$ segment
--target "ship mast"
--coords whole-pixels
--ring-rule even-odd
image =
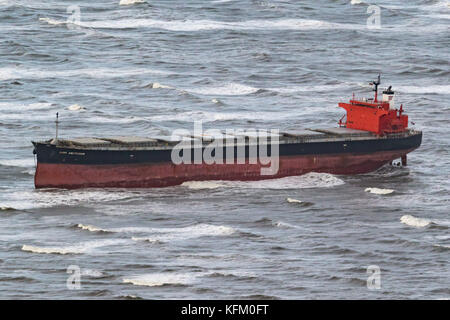
[[[56,133],[55,131],[55,143],[58,139],[58,132],[59,118],[59,114],[57,111],[56,115],[55,126]]]
[[[376,93],[375,94],[374,102],[377,102],[377,98],[378,86],[381,82],[380,78],[380,74],[378,75],[378,79],[379,80],[368,83],[371,85],[374,85],[374,89],[372,90]]]

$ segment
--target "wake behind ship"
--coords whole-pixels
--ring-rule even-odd
[[[408,128],[408,116],[404,114],[403,105],[397,110],[394,105],[394,93],[390,87],[383,92],[381,102],[377,97],[380,78],[374,84],[375,97],[370,99],[354,99],[338,105],[346,110],[346,119],[341,119],[337,128],[302,129],[283,132],[264,131],[248,132],[234,132],[224,131],[213,134],[200,133],[175,135],[168,137],[88,137],[69,139],[54,139],[33,143],[37,161],[35,180],[35,188],[62,188],[109,187],[132,188],[173,186],[188,181],[221,180],[260,180],[304,174],[310,172],[323,172],[335,174],[357,174],[371,172],[400,157],[406,166],[406,155],[421,145],[422,132]]]

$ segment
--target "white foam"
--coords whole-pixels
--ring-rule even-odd
[[[157,242],[164,242],[176,240],[196,238],[206,236],[224,236],[233,234],[236,230],[234,228],[226,226],[205,224],[198,224],[184,227],[168,228],[137,227],[128,227],[112,228],[106,229],[91,225],[78,224],[77,227],[90,232],[100,232],[145,234],[149,234],[152,236],[143,236],[137,237],[133,235],[132,240],[136,241]]]
[[[6,67],[0,68],[0,80],[35,79],[57,78],[78,77],[86,77],[100,79],[106,78],[127,77],[138,76],[136,75],[155,74],[162,75],[173,74],[170,72],[145,68],[124,69],[104,68],[93,68],[89,69],[85,68],[79,69],[55,70],[36,68]]]
[[[433,244],[433,246],[438,247],[449,249],[450,249],[450,245],[435,244]]]
[[[223,3],[227,3],[237,1],[235,0],[216,0],[212,1],[212,3],[219,4]]]
[[[233,271],[221,269],[222,270],[215,270],[210,272],[209,274],[217,274],[225,276],[245,277],[248,277],[253,278],[257,277],[257,274],[253,272],[245,271]]]
[[[287,198],[286,201],[290,203],[299,203],[299,204],[303,203],[303,201],[291,198]]]
[[[93,241],[81,243],[74,245],[62,246],[46,247],[42,247],[30,245],[23,245],[22,248],[23,251],[45,254],[59,254],[63,255],[68,254],[79,254],[88,253],[97,248],[107,246],[113,245],[122,244],[126,242],[126,240],[118,239],[109,239],[107,240],[97,241]]]
[[[173,89],[173,87],[165,85],[163,85],[157,82],[156,82],[152,84],[152,88],[155,89]]]
[[[146,1],[144,0],[120,0],[119,5],[124,6],[128,5],[139,4],[146,3]]]
[[[82,268],[81,271],[81,276],[88,277],[97,278],[102,277],[105,275],[100,270],[90,269]]]
[[[108,230],[100,228],[90,225],[77,224],[77,227],[82,229],[85,230],[92,232],[108,232]]]
[[[169,284],[174,285],[186,285],[194,282],[195,278],[203,274],[181,273],[153,273],[151,274],[147,274],[135,276],[128,277],[123,279],[123,283],[130,283],[134,285],[143,286],[160,286]]]
[[[374,187],[370,187],[365,189],[365,192],[369,192],[374,194],[383,195],[390,194],[394,192],[396,190],[390,189],[383,189]]]
[[[344,184],[344,181],[331,174],[325,173],[318,173],[313,172],[298,176],[292,176],[283,178],[254,181],[238,182],[228,182],[231,186],[247,188],[262,189],[292,189],[315,188],[323,188],[332,187]]]
[[[5,111],[11,111],[15,112],[20,111],[28,111],[43,110],[47,110],[53,107],[51,103],[32,103],[28,104],[14,103],[0,103],[0,111],[4,112]]]
[[[185,121],[189,122],[196,121],[209,122],[220,121],[243,120],[281,120],[291,118],[292,116],[291,114],[280,112],[221,112],[199,111],[188,111],[175,114],[171,114],[157,115],[143,118],[149,121]]]
[[[16,209],[12,207],[4,206],[0,206],[0,211],[15,211]]]
[[[360,0],[351,0],[351,4],[353,5],[360,4],[363,2]]]
[[[181,186],[186,186],[193,189],[212,189],[221,187],[234,188],[259,189],[293,189],[316,188],[321,188],[332,187],[344,184],[345,182],[332,174],[311,172],[300,176],[292,176],[275,179],[268,179],[253,181],[237,181],[217,180],[195,181],[184,182]]]
[[[221,86],[213,87],[203,87],[186,89],[186,91],[197,94],[208,95],[245,95],[257,92],[260,89],[253,87],[236,83],[228,83]]]
[[[172,31],[178,31],[193,32],[209,30],[305,30],[328,29],[360,29],[365,28],[365,25],[334,23],[325,21],[304,19],[289,19],[267,20],[251,20],[235,22],[208,20],[173,20],[169,21],[152,19],[121,19],[119,20],[114,20],[82,21],[77,24],[83,27],[94,28],[119,29],[138,28],[154,28]]]
[[[39,18],[39,21],[45,22],[51,25],[60,25],[68,23],[65,21],[54,20],[54,19],[46,17],[42,17],[44,18]]]
[[[86,110],[86,108],[82,106],[77,104],[72,104],[74,105],[69,105],[71,106],[67,107],[68,110],[73,111],[81,111]]]
[[[345,83],[347,84],[321,85],[306,85],[296,86],[278,87],[268,88],[264,89],[267,90],[281,93],[285,93],[308,92],[328,92],[347,88],[351,88],[354,84],[350,83]]]
[[[428,219],[418,218],[411,215],[405,215],[400,218],[401,223],[403,223],[410,226],[417,227],[425,227],[431,224],[433,222],[432,221]]]
[[[277,222],[274,223],[274,224],[276,227],[285,228],[302,229],[301,227],[290,224],[285,222],[279,221]]]
[[[56,254],[80,254],[86,251],[82,248],[80,248],[75,246],[69,247],[41,247],[29,245],[23,245],[21,250],[35,253]]]
[[[16,159],[4,160],[0,160],[0,165],[4,166],[17,167],[22,167],[26,168],[33,167],[35,166],[35,162],[33,158],[27,158],[25,159]]]
[[[131,239],[135,241],[158,242],[163,242],[180,240],[189,239],[207,236],[225,236],[233,234],[235,231],[235,229],[227,226],[220,226],[205,224],[198,224],[192,226],[177,228],[151,228],[148,230],[152,233],[152,237],[134,237]]]
[[[217,183],[213,181],[190,181],[182,183],[182,186],[187,187],[190,189],[198,190],[205,189],[215,189],[226,186],[223,184]]]
[[[5,195],[10,201],[6,205],[22,210],[38,208],[45,208],[59,206],[74,206],[87,205],[91,203],[98,203],[124,199],[128,198],[139,197],[139,195],[130,191],[124,191],[108,192],[107,190],[89,189],[81,189],[79,190],[57,190],[53,191],[41,190],[5,191]]]
[[[425,94],[429,93],[442,94],[450,94],[450,85],[436,85],[424,86],[402,86],[396,86],[396,88],[401,92],[410,93]]]

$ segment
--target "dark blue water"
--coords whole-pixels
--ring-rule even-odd
[[[444,299],[450,297],[449,246],[449,213],[450,165],[449,158],[450,38],[449,28],[450,6],[448,1],[433,0],[352,2],[341,0],[297,1],[153,1],[119,6],[119,0],[79,1],[0,1],[0,298],[96,298],[207,299],[211,298],[374,299]],[[410,118],[410,126],[424,131],[423,146],[409,155],[407,167],[385,167],[373,173],[351,177],[315,174],[261,182],[194,182],[171,188],[147,190],[33,190],[34,160],[30,141],[53,137],[55,112],[60,112],[60,136],[165,135],[178,128],[193,129],[193,121],[203,121],[204,128],[245,128],[286,129],[335,126],[344,112],[336,104],[355,95],[371,95],[369,83],[380,73],[384,86],[391,85]],[[381,269],[381,289],[367,288],[367,266],[375,265]],[[69,290],[67,267],[77,265],[81,273],[80,290]],[[380,11],[380,28],[372,28],[373,6],[377,5]]]

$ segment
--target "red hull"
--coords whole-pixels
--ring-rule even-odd
[[[304,174],[310,172],[323,172],[335,174],[357,174],[370,172],[395,159],[402,157],[412,150],[400,150],[396,151],[387,151],[368,154],[311,155],[305,156],[280,157],[279,169],[277,175],[260,175],[261,164],[232,164],[196,165],[192,164],[186,165],[175,165],[171,163],[120,165],[93,165],[59,164],[38,163],[35,176],[35,188],[65,188],[69,189],[91,187],[109,187],[132,188],[164,187],[178,185],[186,181],[223,180],[258,180],[278,178]]]

